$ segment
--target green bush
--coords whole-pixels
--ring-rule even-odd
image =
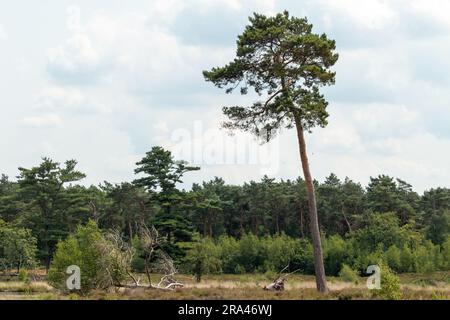
[[[442,261],[441,270],[450,270],[450,236],[448,236],[446,241],[443,243],[442,248]]]
[[[415,270],[414,258],[414,254],[412,250],[409,246],[409,245],[405,243],[400,253],[400,267],[399,272],[414,272]]]
[[[359,283],[359,277],[356,271],[355,271],[349,266],[345,264],[343,264],[339,274],[340,279],[346,282],[351,282],[356,284]]]
[[[137,272],[142,273],[145,271],[145,261],[143,257],[144,253],[142,249],[142,245],[140,239],[139,241],[139,237],[135,236],[132,240],[132,245],[134,249],[134,253],[135,253],[131,262],[131,266],[133,270]]]
[[[401,252],[396,245],[393,245],[389,247],[389,248],[385,253],[385,260],[390,268],[396,271],[402,270],[401,269]]]
[[[338,235],[334,235],[324,239],[323,242],[324,260],[325,267],[327,274],[335,276],[340,272],[342,264],[346,261],[348,252],[345,240]]]
[[[95,222],[90,221],[84,226],[79,226],[75,234],[69,236],[66,240],[59,242],[49,271],[49,283],[53,286],[64,291],[66,290],[66,280],[67,276],[66,271],[69,266],[75,265],[79,267],[81,272],[81,288],[80,292],[83,294],[95,289],[104,289],[124,279],[125,273],[121,265],[118,264],[120,252],[105,239]]]
[[[300,269],[303,273],[311,273],[314,267],[313,264],[313,257],[312,246],[308,241],[291,238],[283,234],[280,236],[268,237],[264,239],[264,246],[267,253],[265,264],[265,271],[271,271],[278,272],[289,264],[290,270]]]
[[[215,273],[221,273],[221,267],[220,252],[218,247],[214,243],[211,239],[203,239],[198,242],[194,244],[187,254],[186,259],[188,267],[188,270],[196,276],[196,280],[200,283],[202,275],[206,274]]]
[[[19,280],[19,281],[27,283],[30,281],[28,271],[24,269],[21,269],[19,272],[18,276]]]
[[[280,235],[282,236],[268,237],[264,239],[264,245],[266,249],[267,257],[265,261],[265,267],[266,271],[272,271],[276,272],[282,269],[294,259],[296,254],[296,244],[297,240],[290,238],[285,235]]]
[[[11,224],[8,224],[0,219],[0,268],[5,269],[16,269],[19,273],[22,267],[33,268],[36,264],[37,240],[32,234],[31,230],[17,227]]]
[[[208,264],[216,266],[206,268],[198,263],[197,270],[206,269],[201,273],[233,273],[238,274],[260,272],[278,272],[289,264],[290,270],[300,269],[303,274],[314,274],[313,248],[309,240],[292,238],[284,234],[259,238],[251,234],[247,234],[240,239],[225,236],[221,236],[217,241],[209,240],[202,240],[198,247],[188,253],[189,261],[201,260]],[[361,239],[358,233],[345,238],[336,235],[323,238],[325,269],[328,275],[338,276],[344,265],[363,273],[369,265],[376,265],[380,261],[384,261],[390,269],[396,272],[418,272],[423,273],[440,270],[447,271],[450,267],[450,238],[440,246],[433,244],[430,240],[416,239],[414,231],[408,235],[412,238],[399,247],[395,244],[388,246],[384,242],[373,243],[369,245],[358,243]],[[396,230],[403,234],[409,232],[407,227]],[[185,270],[192,272],[192,264]]]
[[[264,271],[262,269],[267,258],[267,254],[264,242],[253,234],[247,234],[242,237],[238,243],[238,248],[237,263],[244,268],[246,273],[259,272]]]
[[[217,245],[220,249],[220,254],[219,252],[223,272],[230,274],[237,273],[235,269],[238,263],[237,259],[239,250],[238,242],[235,238],[226,236],[222,236],[218,239]]]
[[[391,300],[399,300],[402,298],[402,294],[400,284],[400,280],[395,274],[389,267],[388,265],[381,261],[379,264],[381,272],[381,289],[377,289],[373,290],[374,296],[382,299]]]
[[[418,246],[414,252],[414,271],[420,273],[429,273],[436,270],[435,260],[435,256],[436,252],[434,246],[431,241],[427,241],[425,245]]]

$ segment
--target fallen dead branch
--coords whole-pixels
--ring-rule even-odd
[[[119,233],[112,233],[109,237],[116,248],[116,252],[120,252],[116,264],[121,265],[126,274],[133,282],[133,284],[123,284],[119,281],[114,281],[113,286],[131,289],[142,288],[146,289],[173,290],[184,287],[184,284],[174,278],[178,272],[171,257],[162,249],[162,242],[164,240],[153,226],[149,228],[145,224],[141,223],[138,227],[139,234],[139,238],[143,252],[144,264],[144,268],[148,283],[147,285],[140,285],[140,278],[137,278],[131,271],[130,266],[134,253],[131,247],[125,243]],[[151,274],[154,270],[163,275],[157,284],[153,284]]]
[[[284,285],[288,277],[293,274],[301,270],[299,269],[298,269],[292,272],[285,274],[282,273],[289,268],[289,264],[284,268],[282,269],[274,280],[273,282],[268,285],[264,286],[263,290],[274,291],[284,291]]]

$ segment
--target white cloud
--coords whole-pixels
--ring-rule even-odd
[[[51,79],[32,78],[36,91],[25,93],[35,101],[24,102],[21,109],[15,108],[17,126],[9,125],[9,138],[0,138],[1,148],[11,150],[11,158],[1,160],[1,167],[9,169],[17,165],[34,165],[43,153],[62,161],[68,158],[78,158],[81,167],[88,175],[87,183],[96,183],[106,179],[116,181],[132,179],[134,162],[156,143],[173,149],[179,146],[172,138],[175,131],[182,129],[193,134],[193,125],[197,120],[204,125],[204,152],[208,157],[213,137],[219,136],[217,144],[223,142],[216,130],[222,118],[220,108],[225,105],[246,104],[251,98],[225,94],[203,80],[200,71],[229,62],[235,55],[235,38],[253,11],[269,13],[287,9],[295,16],[307,14],[318,32],[324,31],[337,41],[340,58],[337,67],[337,85],[325,91],[330,103],[330,123],[327,128],[315,130],[307,139],[314,176],[321,180],[331,172],[366,183],[370,175],[386,173],[408,180],[419,190],[439,185],[448,187],[449,140],[450,66],[447,57],[450,53],[448,20],[446,14],[447,1],[393,1],[373,0],[305,1],[299,2],[276,0],[255,1],[155,0],[147,3],[144,10],[130,3],[118,10],[108,9],[96,10],[94,3],[81,6],[80,25],[66,33],[47,32],[54,40],[48,52],[36,52],[36,56],[47,54],[47,73]],[[261,177],[261,168],[256,165],[205,165],[202,170],[189,176],[185,184],[218,175],[233,183]],[[301,174],[295,131],[281,134],[278,153],[279,169],[277,177],[292,178]],[[45,67],[39,58],[25,55],[29,69],[36,65],[44,71]],[[239,145],[228,141],[223,148],[225,153],[234,152]],[[8,73],[2,73],[0,79],[22,92],[18,84],[8,83]],[[0,108],[2,118],[8,113],[7,106],[12,104],[7,101]],[[31,147],[24,151],[16,146],[25,143]],[[11,45],[11,53],[18,49]]]
[[[7,39],[7,35],[6,31],[2,25],[0,23],[0,40],[4,40]]]
[[[435,21],[436,22],[441,24],[441,26],[445,26],[450,30],[450,21],[448,15],[450,11],[450,2],[446,0],[417,0],[413,1],[406,1],[407,5],[406,6],[412,11],[419,15],[427,17]]]
[[[64,42],[65,43],[53,48],[49,49],[47,54],[48,60],[48,68],[51,75],[60,80],[71,82],[89,82],[97,79],[99,75],[98,72],[105,69],[105,57],[101,57],[100,54],[94,46],[90,38],[86,34],[80,33],[76,33]]]
[[[43,89],[36,101],[34,108],[39,112],[70,112],[94,114],[102,114],[111,112],[108,106],[101,103],[95,102],[86,97],[87,92],[85,93],[78,88],[72,88],[64,86],[50,86],[44,89]]]
[[[46,115],[38,116],[26,117],[22,119],[22,123],[28,126],[35,127],[50,127],[61,126],[63,121],[62,120],[57,114],[44,114]]]
[[[322,0],[318,1],[323,8],[325,8],[327,21],[333,20],[329,15],[342,15],[352,20],[362,27],[373,29],[381,29],[387,26],[393,27],[391,26],[397,22],[397,15],[390,5],[391,1],[383,0],[365,0],[364,2],[357,0]],[[332,27],[331,23],[330,27]]]
[[[391,136],[405,136],[417,131],[420,126],[420,116],[416,111],[401,105],[377,104],[367,104],[355,108],[352,115],[352,121],[357,127],[359,132],[371,138]]]

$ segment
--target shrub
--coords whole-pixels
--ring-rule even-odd
[[[404,244],[402,249],[400,253],[400,268],[399,272],[412,272],[415,270],[414,259],[414,255],[411,249],[408,245],[409,244]]]
[[[29,275],[27,270],[23,269],[22,268],[19,272],[18,276],[19,280],[19,281],[23,282],[28,283],[30,279],[29,280]]]
[[[379,264],[381,271],[381,289],[377,289],[373,290],[375,298],[377,297],[388,300],[399,300],[402,298],[402,294],[400,286],[400,280],[390,268],[384,262],[380,262]]]
[[[426,230],[426,237],[436,244],[441,244],[445,242],[447,238],[450,234],[450,210],[440,210],[435,212],[431,215],[430,224]]]
[[[83,255],[80,248],[79,244],[74,235],[70,235],[67,239],[57,244],[56,252],[55,252],[48,275],[49,283],[56,288],[64,290],[66,289],[65,284],[66,274],[66,270],[69,266],[73,265],[82,266]],[[81,280],[88,281],[88,277],[86,279],[83,272]]]
[[[220,252],[218,247],[214,243],[211,239],[203,239],[198,242],[194,244],[187,254],[186,259],[188,266],[189,271],[193,273],[196,277],[196,281],[200,282],[203,274],[216,273],[220,272],[221,270]]]
[[[143,258],[144,254],[141,242],[138,236],[134,236],[132,240],[132,246],[134,250],[134,254],[135,253],[131,262],[131,266],[133,270],[137,272],[142,273],[145,271],[145,259]]]
[[[351,282],[357,284],[359,281],[359,277],[356,271],[355,271],[349,266],[345,264],[343,264],[341,269],[339,273],[339,277],[342,278],[340,279],[346,282]]]
[[[281,270],[293,260],[296,253],[296,239],[290,238],[283,234],[284,235],[272,237],[268,237],[264,239],[264,244],[267,253],[267,257],[265,263],[265,271],[273,271],[275,272]]]
[[[446,241],[443,243],[442,248],[442,262],[441,269],[444,270],[450,270],[450,236],[448,236]]]
[[[324,259],[325,269],[327,270],[327,274],[337,276],[347,256],[346,244],[344,240],[338,235],[334,235],[324,239],[323,243],[324,253]]]
[[[81,273],[81,288],[80,292],[84,294],[94,289],[103,289],[108,287],[121,281],[125,275],[124,266],[119,263],[123,260],[120,258],[121,252],[105,239],[95,222],[90,221],[84,226],[79,226],[75,234],[69,236],[66,240],[59,242],[49,272],[49,283],[53,286],[64,291],[66,290],[66,285],[65,281],[67,277],[66,272],[67,268],[72,265],[79,266]]]
[[[390,268],[391,268],[396,271],[400,271],[401,269],[401,252],[398,248],[397,246],[393,245],[389,247],[389,248],[385,253],[385,260]]]
[[[223,272],[232,274],[233,273],[237,273],[235,269],[238,263],[237,259],[239,250],[238,242],[235,238],[226,236],[221,236],[218,241],[217,245],[220,249],[220,258]]]
[[[429,273],[435,270],[435,261],[434,256],[436,253],[434,249],[434,245],[428,240],[425,245],[418,246],[414,252],[414,268],[415,272],[422,273]]]
[[[235,266],[233,273],[238,274],[242,274],[246,273],[246,271],[245,267],[242,266],[238,264],[238,265]]]
[[[237,260],[238,264],[242,266],[245,270],[245,272],[250,272],[263,271],[259,269],[263,266],[267,256],[267,253],[264,247],[264,243],[253,234],[247,234],[242,237],[238,243],[238,251]]]
[[[282,236],[268,237],[264,239],[264,245],[266,252],[265,271],[271,271],[278,272],[289,264],[290,270],[294,270],[299,269],[303,272],[309,273],[313,268],[312,246],[308,241],[291,238],[283,234]]]
[[[19,228],[11,225],[9,225],[0,219],[0,265],[5,269],[16,268],[19,273],[22,267],[34,268],[36,261],[35,259],[37,250],[37,239],[32,236],[31,230],[23,228]]]

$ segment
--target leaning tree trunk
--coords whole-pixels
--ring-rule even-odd
[[[316,284],[318,292],[326,293],[328,290],[324,266],[321,242],[318,219],[317,208],[314,187],[309,166],[303,127],[301,121],[300,115],[294,114],[295,119],[301,160],[308,196],[310,227],[314,253],[314,261],[316,280]]]

